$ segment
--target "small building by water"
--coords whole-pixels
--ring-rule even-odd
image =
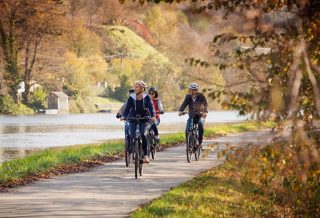
[[[48,109],[46,110],[46,114],[66,114],[69,112],[68,101],[68,97],[64,92],[60,91],[56,91],[50,93],[47,99],[48,101]]]

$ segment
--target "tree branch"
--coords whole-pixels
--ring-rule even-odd
[[[306,51],[304,47],[303,53],[304,61],[306,65],[306,69],[308,74],[308,76],[312,85],[313,95],[313,99],[317,113],[318,116],[320,116],[320,96],[319,88],[317,82],[317,80],[311,69],[309,59]]]

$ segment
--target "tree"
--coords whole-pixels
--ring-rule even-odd
[[[28,103],[32,77],[32,73],[34,69],[35,62],[36,62],[40,44],[43,40],[47,39],[53,41],[55,36],[61,35],[64,30],[64,10],[61,5],[63,3],[59,1],[49,0],[45,1],[35,2],[32,5],[30,0],[28,3],[30,8],[24,16],[25,22],[21,27],[22,32],[20,35],[24,40],[24,44],[22,45],[24,49],[24,66],[23,80],[25,84],[25,91],[23,95],[24,102]]]
[[[66,62],[64,66],[64,69],[66,73],[66,80],[64,86],[64,91],[70,96],[76,99],[76,98],[81,97],[86,97],[90,95],[91,93],[89,86],[89,79],[90,77],[88,71],[88,61],[84,58],[78,58],[75,53],[70,52],[65,54],[66,58]]]
[[[167,62],[168,63],[158,62],[160,61],[152,55],[145,59],[142,67],[138,77],[142,79],[147,83],[149,87],[154,86],[157,88],[161,99],[166,108],[164,109],[169,110],[176,109],[181,102],[183,95],[180,89],[180,83],[177,69],[175,69],[173,65]]]
[[[7,85],[10,89],[10,93],[13,98],[17,101],[17,95],[16,91],[21,78],[19,74],[18,63],[18,51],[16,39],[16,23],[18,19],[20,11],[26,1],[16,1],[0,0],[0,25],[1,47],[4,55],[5,65],[5,75],[4,77],[7,81]]]
[[[65,39],[67,43],[69,50],[73,52],[78,56],[76,57],[88,57],[92,55],[101,55],[102,52],[100,51],[101,45],[101,39],[93,32],[86,28],[83,21],[81,20],[70,20],[68,26],[69,31],[65,34]]]
[[[7,0],[0,0],[0,30],[1,48],[4,54],[5,68],[5,80],[10,90],[10,94],[16,102],[18,100],[16,91],[20,82],[24,80],[26,85],[25,100],[26,102],[27,100],[29,92],[31,75],[36,58],[40,42],[46,36],[56,34],[61,31],[61,26],[58,24],[59,20],[63,14],[60,10],[61,8],[62,1],[58,0],[47,0],[43,1],[31,0],[15,0],[11,1]],[[22,66],[19,63],[19,51],[24,50],[24,75],[20,71]]]

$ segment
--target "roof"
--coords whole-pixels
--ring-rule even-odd
[[[67,96],[64,92],[60,91],[55,91],[50,93],[53,94],[60,98],[68,98],[68,94]]]

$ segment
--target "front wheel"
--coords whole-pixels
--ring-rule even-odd
[[[200,160],[201,148],[200,147],[196,145],[195,158],[196,161]]]
[[[135,148],[135,160],[134,158],[135,162],[135,179],[139,178],[138,177],[138,173],[140,161],[141,158],[139,152],[139,140],[135,140],[134,142]]]
[[[125,159],[126,167],[129,167],[130,165],[130,155],[132,152],[130,150],[130,137],[126,137],[125,142]]]
[[[139,153],[140,151],[139,160],[139,175],[142,176],[143,172],[143,159],[144,155],[142,147],[142,144],[140,140],[139,142]]]
[[[193,150],[194,143],[194,139],[192,134],[190,131],[187,136],[186,150],[187,160],[189,164],[191,161]]]

